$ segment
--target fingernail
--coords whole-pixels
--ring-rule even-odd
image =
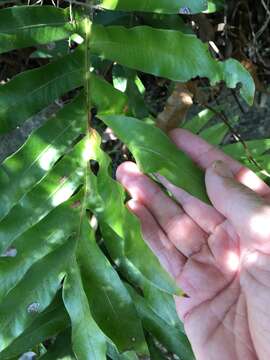
[[[233,174],[231,170],[229,168],[227,164],[222,161],[218,160],[220,161],[215,161],[212,165],[212,167],[215,173],[220,176],[227,178],[233,178]]]

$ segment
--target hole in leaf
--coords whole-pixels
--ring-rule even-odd
[[[95,175],[97,175],[99,170],[99,164],[98,162],[94,160],[90,160],[90,167],[92,171]]]

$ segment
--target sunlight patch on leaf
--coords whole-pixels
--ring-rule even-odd
[[[55,148],[51,146],[42,153],[38,161],[41,168],[46,171],[50,170],[50,169],[55,161],[55,160],[59,155],[57,149],[55,149]]]
[[[75,190],[76,190],[77,186],[73,181],[68,181],[57,191],[52,195],[51,202],[54,207],[55,207],[69,199],[72,195]]]

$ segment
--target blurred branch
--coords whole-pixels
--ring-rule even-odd
[[[203,104],[203,107],[204,106],[218,116],[224,123],[228,128],[232,135],[236,141],[241,143],[245,151],[247,158],[250,162],[252,164],[256,166],[259,171],[266,171],[261,166],[256,160],[253,156],[248,147],[248,146],[239,133],[236,132],[231,125],[227,116],[223,111],[218,111],[214,108],[206,104]]]
[[[267,17],[264,23],[260,29],[258,31],[255,36],[256,38],[257,41],[258,39],[264,32],[268,27],[268,26],[270,22],[270,11],[267,5],[264,0],[261,0],[261,2],[266,12],[267,16]]]

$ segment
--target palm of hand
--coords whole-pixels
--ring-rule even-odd
[[[217,359],[221,360],[238,359],[257,359],[255,348],[256,344],[253,344],[250,326],[248,319],[248,313],[255,311],[255,316],[259,314],[257,307],[249,306],[248,299],[249,291],[246,291],[245,284],[249,281],[248,286],[258,287],[258,280],[253,278],[250,283],[249,257],[239,250],[241,240],[228,221],[224,221],[214,230],[200,250],[189,258],[183,268],[178,281],[189,295],[190,299],[176,299],[178,311],[185,324],[187,334],[199,359]],[[256,255],[254,251],[250,257],[252,264],[252,257]],[[256,323],[253,332],[257,333]],[[264,290],[270,295],[270,289]]]
[[[206,185],[216,208],[202,203],[180,189],[173,186],[163,178],[159,177],[164,186],[173,194],[179,205],[166,196],[156,185],[139,171],[135,164],[125,163],[118,169],[118,178],[130,193],[134,200],[129,203],[129,207],[140,219],[144,237],[158,257],[165,268],[170,272],[188,297],[176,298],[177,311],[184,323],[186,332],[198,360],[239,360],[270,359],[270,312],[267,308],[270,295],[270,254],[270,245],[266,245],[270,231],[264,235],[251,233],[249,212],[257,215],[260,208],[267,214],[259,218],[259,226],[270,226],[269,206],[264,202],[258,202],[259,196],[242,186],[239,201],[230,206],[226,199],[232,196],[232,201],[239,196],[239,190],[232,179],[218,177],[213,173],[214,169],[208,169],[206,177]],[[176,143],[187,137],[186,142],[178,143],[201,167],[206,168],[215,160],[220,159],[225,161],[234,173],[250,173],[239,164],[192,135],[185,132],[175,139]],[[270,189],[251,173],[252,183],[260,195],[269,196]],[[206,163],[196,152],[196,148],[202,153],[208,153]],[[227,219],[226,212],[235,214],[233,218]],[[252,208],[246,211],[250,203]],[[215,209],[221,208],[221,212]]]

